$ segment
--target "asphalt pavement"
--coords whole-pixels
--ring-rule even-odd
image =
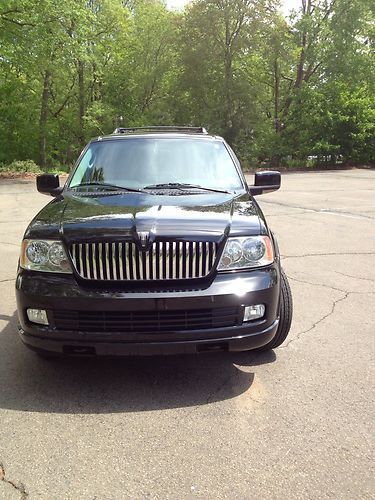
[[[283,175],[281,190],[258,198],[272,228],[276,232],[294,297],[294,318],[291,333],[283,346],[267,354],[242,353],[238,354],[214,353],[189,356],[110,360],[80,359],[44,361],[24,348],[18,338],[14,282],[21,238],[30,219],[49,199],[37,193],[31,181],[0,181],[0,499],[222,499],[340,499],[375,498],[374,466],[375,294],[375,170],[360,169],[319,173],[300,173]]]

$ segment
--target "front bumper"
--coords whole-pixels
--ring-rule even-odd
[[[278,265],[249,272],[217,275],[211,284],[199,290],[147,291],[138,291],[130,292],[117,289],[87,288],[78,284],[74,277],[31,272],[20,270],[16,281],[16,293],[20,325],[19,331],[22,340],[30,349],[57,354],[76,355],[145,355],[191,353],[219,350],[232,351],[243,351],[263,346],[272,340],[278,328],[278,308],[280,288],[280,278]],[[141,312],[162,311],[194,311],[219,308],[238,307],[240,312],[247,305],[266,304],[266,316],[260,320],[248,322],[239,321],[236,325],[228,327],[178,330],[164,332],[144,331],[125,331],[107,332],[58,330],[55,325],[53,311],[104,311],[108,312],[133,311]],[[42,326],[30,323],[26,315],[26,308],[38,308],[47,310],[50,326]]]

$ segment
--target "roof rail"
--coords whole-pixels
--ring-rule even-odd
[[[147,126],[143,127],[133,127],[129,128],[119,127],[114,130],[113,134],[130,134],[140,132],[157,132],[168,133],[179,132],[195,134],[208,134],[207,130],[203,127],[176,126]]]

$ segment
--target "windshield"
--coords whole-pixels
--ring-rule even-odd
[[[220,141],[189,138],[142,138],[115,139],[95,142],[90,144],[74,173],[69,185],[70,189],[81,184],[96,183],[95,188],[100,190],[100,184],[104,184],[135,189],[141,189],[148,186],[168,184],[191,184],[213,189],[234,191],[243,189],[242,183],[233,161],[225,145]]]

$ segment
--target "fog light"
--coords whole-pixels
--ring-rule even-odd
[[[260,304],[256,305],[246,306],[244,312],[244,317],[243,321],[245,322],[254,320],[259,319],[263,317],[265,313],[265,305],[263,304]]]
[[[49,325],[47,314],[45,310],[35,309],[27,309],[27,316],[30,322],[31,322],[43,325]]]

